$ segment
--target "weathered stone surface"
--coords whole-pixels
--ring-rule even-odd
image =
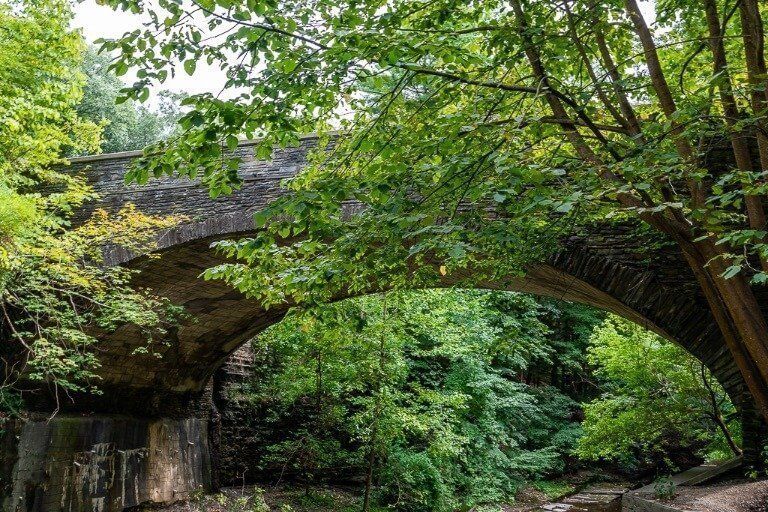
[[[254,376],[252,364],[254,357],[251,345],[247,343],[237,350],[216,372],[213,379],[213,399],[218,417],[216,427],[211,429],[210,441],[216,452],[215,471],[221,485],[234,485],[255,480],[258,473],[259,456],[263,447],[258,444],[265,438],[261,435],[262,426],[258,408],[244,400],[242,387]]]
[[[6,512],[111,512],[145,503],[167,503],[187,499],[191,492],[200,487],[207,488],[210,482],[210,464],[207,440],[207,423],[197,419],[175,420],[146,420],[124,417],[90,417],[58,416],[51,420],[29,421],[17,420],[6,426],[0,464],[3,491],[2,510]]]

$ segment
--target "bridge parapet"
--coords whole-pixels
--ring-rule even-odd
[[[75,217],[79,220],[84,219],[97,207],[113,210],[132,202],[142,212],[158,215],[184,215],[194,222],[216,217],[242,213],[267,204],[280,195],[280,183],[285,179],[295,176],[307,163],[307,154],[318,146],[318,136],[309,135],[301,138],[298,146],[275,150],[271,159],[267,161],[256,159],[254,152],[255,141],[244,141],[232,154],[241,159],[239,173],[244,185],[230,196],[211,198],[206,189],[200,185],[199,180],[176,179],[165,176],[153,180],[147,185],[125,185],[124,176],[132,161],[142,155],[140,151],[72,158],[71,168],[73,172],[85,174],[88,182],[100,196],[99,201],[86,206]]]

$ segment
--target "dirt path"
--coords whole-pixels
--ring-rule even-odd
[[[768,501],[768,479],[752,482],[746,482],[742,480],[727,481],[722,483],[704,486],[679,487],[675,498],[670,504],[685,511],[706,512],[765,512]]]

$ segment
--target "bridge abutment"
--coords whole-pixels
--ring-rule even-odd
[[[766,469],[765,451],[768,438],[768,426],[757,408],[753,399],[746,391],[742,400],[737,406],[739,410],[742,429],[742,445],[744,466],[745,470],[762,471]]]
[[[10,420],[4,425],[0,450],[0,473],[3,500],[1,509],[7,512],[114,512],[145,503],[171,503],[189,498],[198,488],[209,488],[211,475],[206,419],[196,418],[175,419],[171,418],[145,419],[122,416],[98,415],[94,416],[60,415],[51,419],[43,418]]]

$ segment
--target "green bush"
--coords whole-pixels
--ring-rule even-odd
[[[511,293],[450,290],[431,290],[360,298],[323,307],[308,314],[295,313],[254,340],[257,378],[242,388],[259,419],[256,429],[260,440],[259,464],[264,475],[277,474],[303,484],[317,484],[335,479],[366,478],[373,453],[373,479],[379,504],[405,512],[438,512],[511,501],[526,481],[545,478],[565,471],[581,433],[575,414],[583,392],[576,386],[568,386],[572,398],[550,383],[576,382],[585,369],[584,348],[596,316],[579,307],[537,302],[528,296]]]

